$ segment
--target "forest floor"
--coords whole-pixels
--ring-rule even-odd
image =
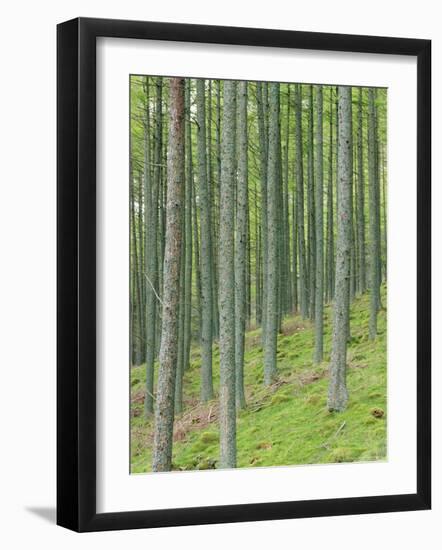
[[[295,316],[285,318],[281,333],[278,337],[278,381],[270,387],[263,387],[263,358],[260,329],[246,333],[245,371],[246,410],[239,411],[237,419],[237,467],[255,467],[385,460],[387,453],[387,427],[386,310],[381,310],[378,317],[378,337],[373,343],[368,339],[369,294],[356,297],[351,307],[351,339],[348,349],[348,369],[347,382],[349,394],[348,409],[342,413],[329,413],[326,408],[328,380],[328,367],[331,339],[331,306],[325,307],[324,336],[324,362],[318,365],[313,364],[314,330],[312,323]],[[200,364],[199,350],[196,346],[191,351],[191,364],[184,376],[184,412],[176,417],[174,431],[173,470],[190,470],[216,468],[219,452],[218,399],[204,404],[199,404]],[[153,422],[143,418],[145,370],[144,365],[131,368],[131,473],[150,472]],[[219,349],[214,345],[213,364],[214,386],[217,395],[219,381]],[[386,307],[386,288],[381,289],[382,305]]]

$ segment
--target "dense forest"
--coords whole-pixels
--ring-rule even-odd
[[[131,76],[130,227],[131,395],[131,471],[159,471],[341,461],[384,458],[386,453],[385,422],[386,395],[385,308],[387,264],[387,90],[339,86]],[[306,456],[289,454],[293,430],[297,448],[316,449]],[[344,450],[335,444],[341,437],[349,440]],[[282,436],[272,437],[279,422]]]

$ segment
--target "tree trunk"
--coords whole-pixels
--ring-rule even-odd
[[[169,114],[170,118],[168,147],[166,223],[164,261],[162,327],[159,360],[160,365],[158,379],[157,404],[155,414],[155,423],[152,466],[152,471],[170,471],[172,464],[172,451],[174,412],[174,397],[178,340],[178,322],[180,255],[182,235],[182,220],[184,181],[184,78],[170,78]]]
[[[280,186],[279,179],[280,174],[279,165],[279,83],[269,83],[269,127],[267,189],[268,227],[267,245],[268,249],[267,256],[267,279],[266,284],[267,296],[266,334],[265,341],[264,364],[264,382],[266,386],[273,383],[277,374],[276,360],[278,321],[278,290],[277,286],[278,276],[277,264],[278,260],[278,236],[277,232],[278,226],[278,190]]]
[[[295,190],[292,196],[292,268],[293,290],[293,313],[298,313],[298,230],[297,211],[296,207]]]
[[[296,180],[296,201],[298,229],[298,243],[299,277],[299,295],[301,315],[305,320],[308,316],[308,301],[307,272],[305,242],[304,221],[304,192],[303,169],[303,147],[302,124],[302,89],[300,85],[296,83],[295,87],[296,109],[296,129],[295,133],[296,143],[296,158],[295,162]]]
[[[205,79],[197,79],[196,84],[197,88],[198,158],[198,172],[201,233],[201,313],[202,319],[201,342],[201,401],[207,401],[213,398],[212,365],[212,317],[213,313],[212,298],[212,270],[211,237],[212,229],[210,221],[210,196],[207,175],[206,146],[206,120],[205,97]]]
[[[332,301],[334,294],[334,269],[335,265],[334,258],[334,209],[333,186],[333,121],[334,113],[333,90],[330,86],[330,102],[329,125],[329,146],[328,169],[328,180],[327,203],[327,248],[326,271],[327,275],[326,288],[326,297],[327,301]]]
[[[315,287],[316,265],[316,252],[315,217],[315,186],[314,163],[313,116],[313,86],[309,85],[309,103],[308,146],[308,184],[307,188],[308,240],[308,281],[309,287],[308,291],[309,299],[309,311],[310,319],[314,321],[315,313]]]
[[[379,288],[380,283],[379,278],[378,218],[377,197],[376,152],[375,110],[374,95],[374,89],[369,87],[368,94],[368,149],[369,171],[369,221],[370,243],[370,306],[369,337],[371,340],[375,339],[377,332],[377,315],[380,301]]]
[[[224,81],[224,98],[223,121],[221,133],[221,174],[220,197],[219,258],[219,300],[220,324],[220,468],[236,468],[236,419],[235,396],[235,326],[234,322],[235,304],[234,257],[234,194],[235,172],[235,128],[236,106],[236,83],[232,81]]]
[[[238,166],[236,226],[235,263],[235,352],[236,374],[236,405],[239,410],[246,406],[244,388],[244,351],[246,307],[246,271],[247,249],[247,203],[248,169],[247,96],[247,81],[239,81],[238,87]]]
[[[191,338],[192,300],[192,257],[193,253],[192,240],[192,213],[193,179],[192,145],[191,140],[190,105],[190,82],[188,82],[186,88],[186,102],[185,106],[186,112],[186,122],[185,126],[186,138],[186,166],[185,211],[185,285],[184,292],[185,296],[184,303],[185,310],[184,317],[184,369],[187,370],[189,365]]]
[[[358,233],[358,248],[359,270],[359,290],[362,294],[367,289],[366,276],[366,262],[365,239],[365,194],[364,175],[363,120],[363,108],[362,95],[363,91],[360,86],[358,101],[358,132],[357,137],[358,165],[357,219]]]
[[[175,409],[175,414],[180,414],[183,409],[183,386],[184,364],[184,348],[185,312],[184,302],[185,298],[184,294],[185,292],[185,216],[183,216],[182,223],[182,235],[180,257],[179,294],[178,319],[178,346],[176,372],[175,393],[174,403]],[[184,197],[186,197],[186,189],[184,186]]]
[[[330,369],[330,377],[327,406],[330,411],[342,411],[346,408],[348,397],[346,382],[347,341],[349,317],[349,290],[351,239],[351,203],[352,169],[352,154],[351,147],[352,139],[351,87],[338,87],[338,114],[339,118],[338,141],[338,221],[335,286],[335,297],[333,315],[332,347]]]
[[[135,341],[136,345],[135,364],[139,365],[142,361],[143,322],[142,321],[142,294],[140,276],[139,255],[137,233],[137,227],[135,207],[135,195],[134,190],[135,182],[133,176],[131,179],[131,199],[130,203],[131,211],[132,247],[133,245],[133,268],[135,273],[134,280],[135,286],[133,294],[135,298],[134,302],[137,322],[137,334],[138,338]]]
[[[146,211],[145,230],[146,264],[145,283],[146,305],[146,347],[145,351],[146,371],[146,380],[144,410],[146,418],[154,413],[154,364],[156,348],[156,339],[157,295],[158,291],[157,262],[157,232],[158,210],[158,183],[156,178],[151,178],[150,165],[151,161],[150,126],[150,109],[149,84],[147,80],[146,85],[146,96],[144,156],[144,179]]]
[[[323,286],[324,276],[323,235],[323,95],[322,86],[316,86],[316,157],[315,155],[316,164],[315,201],[316,247],[316,283],[315,288],[316,292],[315,303],[315,350],[314,359],[316,363],[320,363],[323,359],[323,312],[324,290]]]
[[[261,202],[261,224],[262,258],[262,270],[263,286],[261,299],[262,313],[261,317],[262,335],[262,343],[264,348],[265,343],[266,327],[267,303],[267,290],[266,286],[267,276],[267,155],[268,143],[265,122],[265,109],[263,93],[263,83],[257,82],[257,105],[260,154],[260,180]]]

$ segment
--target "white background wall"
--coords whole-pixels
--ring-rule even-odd
[[[439,389],[442,381],[439,365],[441,358],[441,249],[439,237],[441,229],[441,169],[442,133],[440,99],[442,95],[442,40],[438,2],[429,0],[395,2],[342,0],[305,2],[220,0],[213,2],[205,0],[147,2],[103,0],[51,1],[5,3],[1,15],[0,156],[0,282],[0,420],[0,544],[7,549],[24,548],[96,548],[97,544],[104,545],[110,550],[124,546],[167,549],[174,547],[198,549],[291,547],[352,549],[439,548],[441,544],[442,498],[441,490],[442,438],[441,424],[442,402]],[[55,527],[55,136],[55,24],[77,16],[84,16],[259,27],[315,31],[429,38],[433,40],[433,213],[434,314],[433,441],[433,511],[379,515],[297,520],[79,535]]]

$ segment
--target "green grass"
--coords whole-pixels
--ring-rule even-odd
[[[374,342],[368,340],[369,294],[357,298],[351,306],[351,339],[348,350],[348,380],[349,401],[347,410],[342,413],[329,413],[326,408],[328,379],[327,374],[331,337],[331,307],[325,307],[325,334],[324,338],[325,360],[320,366],[312,363],[314,335],[312,324],[297,317],[287,317],[283,324],[283,333],[278,336],[278,382],[268,389],[263,386],[263,357],[259,329],[246,334],[245,377],[247,408],[237,414],[237,467],[252,467],[384,460],[387,454],[386,441],[387,394],[386,369],[386,313],[384,309],[378,315],[378,336]],[[191,364],[184,377],[185,411],[176,418],[173,451],[173,468],[177,470],[207,469],[216,467],[219,453],[218,410],[217,399],[203,405],[198,403],[200,356],[196,346],[191,352]],[[131,408],[131,456],[133,473],[149,472],[151,463],[152,421],[143,419],[144,366],[131,368],[132,399]],[[219,382],[219,349],[214,345],[214,384],[216,394]],[[381,288],[382,303],[386,301],[385,288]]]

